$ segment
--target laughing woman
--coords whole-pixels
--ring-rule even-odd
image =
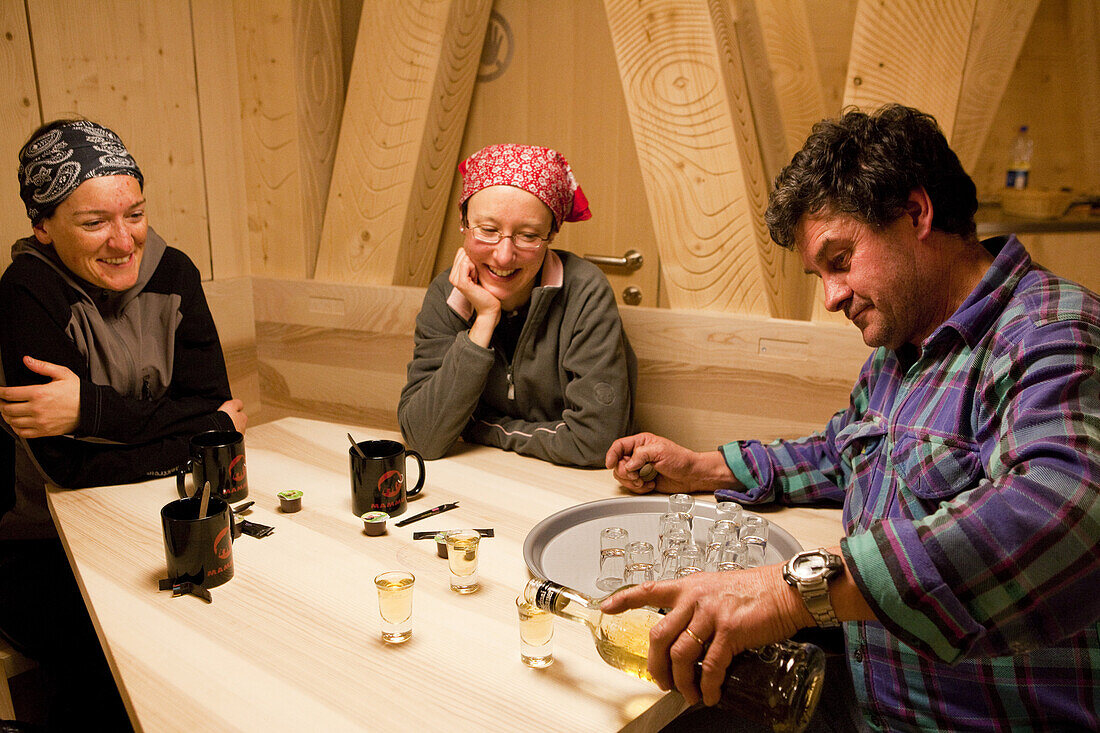
[[[547,148],[510,144],[485,147],[459,166],[464,183],[460,201],[464,240],[450,268],[430,284],[417,320],[414,353],[397,413],[405,440],[426,458],[441,458],[458,440],[486,444],[566,465],[602,467],[606,450],[614,440],[630,431],[637,362],[625,336],[611,287],[599,269],[581,257],[549,247],[563,222],[584,221],[592,215],[563,155]]]
[[[115,132],[87,120],[58,120],[37,129],[19,153],[20,193],[33,233],[12,246],[12,262],[0,280],[0,391],[3,453],[14,453],[14,465],[1,468],[0,489],[10,488],[14,472],[14,495],[0,491],[0,635],[39,661],[46,678],[50,729],[125,729],[129,724],[46,505],[45,482],[71,488],[129,482],[171,472],[186,459],[189,436],[209,429],[244,429],[246,418],[239,400],[232,399],[219,340],[202,290],[198,271],[184,253],[169,246],[146,223],[142,172]],[[119,517],[121,533],[132,521]]]

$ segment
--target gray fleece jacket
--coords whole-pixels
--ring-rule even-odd
[[[475,314],[469,302],[448,282],[449,270],[437,276],[428,288],[416,325],[414,354],[398,407],[399,424],[407,444],[428,459],[443,457],[461,436],[465,441],[491,445],[561,464],[602,467],[609,444],[632,429],[637,361],[624,333],[611,287],[599,269],[584,259],[564,251],[549,250],[544,262],[539,285],[533,289],[528,313],[511,362],[499,348],[484,349],[470,340],[469,333]]]

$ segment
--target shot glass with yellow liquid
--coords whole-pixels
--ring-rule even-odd
[[[404,571],[391,571],[377,575],[374,582],[378,591],[379,609],[381,617],[381,637],[387,643],[403,643],[411,637],[412,631],[411,623],[413,590],[415,578],[412,573]]]
[[[451,590],[461,594],[467,594],[475,592],[479,589],[478,572],[478,554],[480,535],[476,530],[455,530],[446,535]]]
[[[536,607],[526,601],[522,594],[515,599],[518,613],[520,636],[520,654],[522,663],[531,668],[544,668],[553,664],[553,615]]]

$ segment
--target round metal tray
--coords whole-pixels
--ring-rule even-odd
[[[603,499],[570,507],[545,518],[529,532],[523,547],[525,563],[533,575],[555,581],[597,598],[607,594],[596,587],[600,554],[599,533],[606,527],[619,526],[628,530],[631,541],[646,540],[657,546],[658,536],[657,526],[660,515],[668,511],[668,497],[663,495]],[[769,540],[765,559],[769,564],[782,562],[803,549],[795,538],[769,519]],[[715,503],[697,501],[694,511],[693,534],[697,543],[704,543],[715,515]]]

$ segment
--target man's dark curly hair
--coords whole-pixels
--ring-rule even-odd
[[[765,217],[772,239],[783,248],[794,249],[796,228],[804,215],[847,214],[873,227],[885,226],[902,215],[911,192],[921,186],[928,192],[933,208],[933,228],[972,240],[976,235],[974,216],[977,208],[976,187],[949,146],[934,117],[912,108],[892,103],[871,114],[848,109],[840,118],[816,123],[806,143],[777,177]]]

